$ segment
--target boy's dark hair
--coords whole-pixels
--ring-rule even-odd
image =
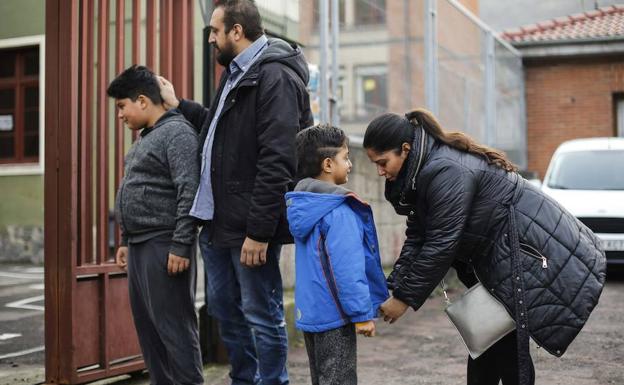
[[[132,65],[116,77],[109,85],[107,91],[108,96],[117,99],[122,99],[129,98],[135,102],[139,95],[143,95],[150,99],[155,104],[163,104],[163,100],[160,94],[160,88],[155,74],[148,67],[137,65]]]
[[[296,147],[298,164],[297,171],[297,177],[301,179],[309,177],[317,177],[322,172],[322,163],[324,159],[335,157],[342,147],[348,145],[348,138],[342,129],[327,124],[323,124],[307,128],[299,132],[296,137]]]
[[[235,24],[239,24],[242,26],[245,37],[251,41],[257,40],[260,36],[264,34],[264,29],[262,25],[262,20],[258,8],[253,0],[218,0],[214,3],[216,7],[222,6],[224,9],[224,19],[225,33],[229,33]]]

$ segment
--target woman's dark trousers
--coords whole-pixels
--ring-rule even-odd
[[[518,385],[518,362],[516,332],[515,329],[491,347],[484,353],[476,359],[468,358],[467,375],[467,385],[498,385],[501,380],[503,385]],[[535,378],[534,366],[532,360],[529,358],[531,378],[531,384],[534,384]]]

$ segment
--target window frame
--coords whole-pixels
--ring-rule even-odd
[[[45,155],[44,151],[45,147],[45,105],[44,101],[45,93],[45,35],[35,35],[31,36],[4,39],[0,39],[0,50],[33,46],[37,46],[39,50],[39,72],[38,76],[39,100],[39,152],[38,161],[26,163],[0,163],[0,176],[29,175],[42,175],[44,171]]]
[[[367,76],[373,76],[386,75],[386,87],[388,87],[389,76],[388,65],[380,63],[378,64],[373,64],[359,65],[354,67],[355,102],[354,115],[357,119],[366,119],[370,118],[369,114],[360,115],[359,108],[366,108],[364,101],[365,95],[363,78]],[[385,108],[388,109],[390,104],[388,91],[386,88],[386,104]],[[370,113],[374,114],[376,113],[372,112]]]
[[[363,9],[357,7],[357,1],[355,1],[354,4],[353,16],[354,20],[354,24],[358,26],[376,26],[387,25],[388,21],[387,20],[386,8],[387,10],[387,1],[384,2],[384,8],[380,10],[377,10],[376,7],[377,4],[367,4],[368,10],[366,18],[368,19],[375,12],[379,12],[383,15],[381,20],[372,21],[370,20],[358,20],[358,11]],[[363,14],[359,15],[362,19]],[[375,9],[375,11],[372,10]]]

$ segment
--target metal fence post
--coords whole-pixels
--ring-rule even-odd
[[[521,80],[519,83],[520,90],[519,94],[521,95],[519,99],[520,107],[520,134],[521,138],[520,153],[520,158],[519,165],[521,168],[528,169],[528,136],[527,121],[525,91],[525,85],[523,68],[522,62],[519,58],[517,62],[519,66],[519,70],[522,75]]]
[[[425,94],[426,104],[428,108],[434,115],[438,115],[438,69],[437,40],[437,0],[426,0],[425,5],[425,43]]]
[[[485,123],[485,132],[486,144],[489,146],[496,146],[496,99],[495,48],[495,42],[493,34],[491,30],[486,30],[483,32],[485,35],[485,85],[484,89]]]
[[[340,46],[339,37],[339,0],[332,0],[331,12],[332,24],[331,28],[332,34],[332,70],[331,99],[331,124],[338,127],[340,124],[340,101],[338,95],[338,88],[340,75],[339,72],[339,44]]]
[[[320,16],[319,20],[320,38],[320,116],[320,123],[329,123],[329,100],[328,55],[329,47],[328,43],[329,27],[329,7],[328,0],[319,0]]]

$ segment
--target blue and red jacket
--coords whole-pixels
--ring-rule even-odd
[[[336,185],[310,178],[306,178],[298,183],[294,191],[286,194],[287,214],[290,230],[295,239],[296,253],[295,259],[296,269],[295,298],[297,328],[307,332],[322,332],[340,327],[348,323],[361,322],[375,318],[379,307],[389,296],[380,260],[378,241],[371,208],[351,191]]]

